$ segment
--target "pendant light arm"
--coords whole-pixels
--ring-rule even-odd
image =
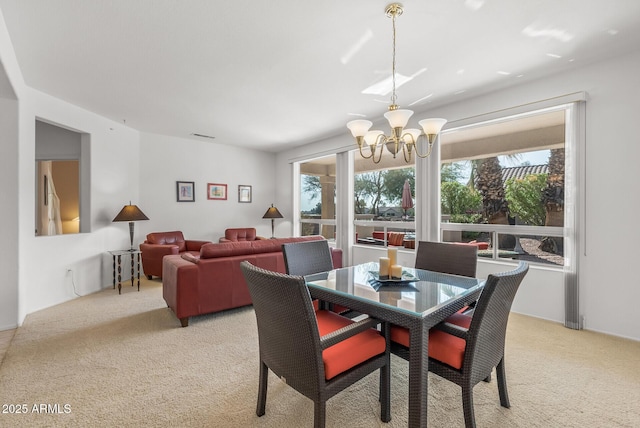
[[[371,150],[374,164],[378,164],[381,160],[385,145],[388,139],[382,132],[378,131],[373,132],[380,132],[375,138],[374,142],[372,142],[369,146]],[[375,155],[375,151],[379,146],[379,155],[376,161]]]
[[[415,149],[415,154],[420,158],[424,158],[429,157],[432,151],[433,145],[430,141],[428,144],[428,149],[426,153],[424,154],[420,154],[418,150],[417,145],[414,145]]]
[[[371,149],[371,153],[369,155],[365,155],[363,151],[363,146],[365,145],[364,138],[365,137],[359,136],[357,137],[356,138],[356,142],[359,148],[359,151],[362,158],[367,159],[371,158],[373,156],[374,152],[375,146],[367,146]]]

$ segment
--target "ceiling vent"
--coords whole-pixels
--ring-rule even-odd
[[[212,139],[216,139],[214,138],[216,137],[203,134],[197,133],[192,133],[191,135],[193,136],[205,138]]]

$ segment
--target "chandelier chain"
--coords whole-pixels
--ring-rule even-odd
[[[391,102],[392,106],[396,106],[397,95],[396,94],[396,17],[397,13],[392,13],[392,26],[393,30],[392,35],[392,47],[393,45],[392,52],[392,91]]]

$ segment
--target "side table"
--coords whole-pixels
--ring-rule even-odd
[[[117,270],[117,281],[119,294],[121,294],[122,283],[121,276],[122,269],[121,267],[122,255],[130,255],[131,269],[131,285],[134,286],[134,280],[137,272],[137,282],[138,292],[140,289],[140,265],[141,251],[133,249],[134,250],[117,250],[107,251],[112,255],[113,261],[113,287],[115,290],[116,282],[116,268]],[[137,264],[134,261],[134,255],[136,256]]]

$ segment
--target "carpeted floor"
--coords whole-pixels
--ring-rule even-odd
[[[255,318],[251,307],[193,318],[188,328],[183,328],[161,298],[161,282],[144,280],[139,293],[130,287],[124,287],[122,296],[110,288],[30,315],[16,332],[0,368],[0,427],[279,427],[313,426],[313,403],[271,375],[266,414],[259,419],[255,414],[258,373]],[[558,324],[512,314],[507,339],[506,360],[511,409],[500,408],[496,382],[478,384],[474,390],[476,418],[478,427],[640,427],[640,343],[585,331],[569,330]],[[328,427],[403,427],[407,425],[407,363],[392,356],[392,421],[387,424],[380,423],[377,396],[378,375],[374,374],[330,400],[327,409]],[[450,427],[464,426],[459,387],[430,374],[429,405],[429,427]],[[26,413],[15,414],[17,409],[25,409]]]

